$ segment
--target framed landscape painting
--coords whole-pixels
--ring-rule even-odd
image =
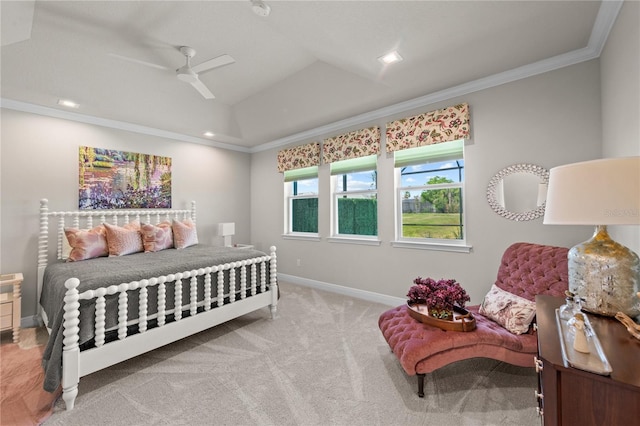
[[[171,158],[159,156],[98,148],[79,146],[79,209],[86,209],[171,208]]]

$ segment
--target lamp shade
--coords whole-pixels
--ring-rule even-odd
[[[235,234],[235,223],[219,223],[218,228],[218,235],[223,236],[231,236]]]
[[[544,219],[543,224],[578,225],[631,225],[640,224],[640,156],[632,157],[610,158],[570,164],[552,168],[550,172]]]

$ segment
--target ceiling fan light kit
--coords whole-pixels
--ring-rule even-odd
[[[183,66],[176,71],[177,73],[177,77],[182,81],[193,84],[194,83],[198,80],[197,74],[189,67],[185,66]]]

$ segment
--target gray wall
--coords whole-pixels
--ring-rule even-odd
[[[36,314],[36,273],[39,200],[48,197],[51,210],[76,210],[78,205],[78,147],[82,145],[172,157],[172,202],[174,208],[188,208],[193,199],[196,203],[199,241],[222,245],[222,238],[217,236],[217,222],[236,222],[236,242],[250,241],[249,185],[250,154],[219,149],[195,144],[183,143],[151,136],[10,110],[2,109],[1,148],[1,223],[0,268],[3,273],[22,272],[24,276],[22,311],[23,318]]]
[[[603,157],[640,156],[640,1],[625,1],[608,39],[600,59],[601,63],[602,130]],[[616,240],[640,254],[640,226],[620,226],[610,228],[610,235]]]
[[[394,237],[393,158],[383,153],[378,162],[379,237],[382,241],[382,246],[367,246],[327,242],[330,226],[328,165],[320,165],[320,242],[283,239],[284,195],[282,176],[276,172],[276,149],[252,154],[252,205],[264,207],[252,212],[252,241],[261,245],[274,244],[278,246],[278,271],[300,278],[403,298],[414,277],[423,276],[455,278],[470,292],[473,303],[479,303],[494,281],[500,257],[506,247],[514,242],[524,241],[569,247],[587,239],[593,231],[588,227],[553,226],[543,225],[541,218],[530,222],[512,222],[496,215],[486,201],[486,186],[492,176],[502,168],[515,163],[533,163],[548,169],[557,165],[599,158],[601,154],[600,68],[598,59],[442,102],[359,126],[379,125],[383,129],[388,120],[432,110],[460,102],[469,102],[471,115],[472,137],[465,147],[466,179],[465,183],[467,240],[474,248],[470,254],[390,247]]]

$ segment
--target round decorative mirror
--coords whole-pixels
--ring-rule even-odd
[[[492,209],[501,216],[508,219],[518,221],[526,221],[536,219],[544,214],[549,173],[547,169],[536,165],[523,163],[509,166],[498,172],[490,181],[487,188],[487,200]]]

